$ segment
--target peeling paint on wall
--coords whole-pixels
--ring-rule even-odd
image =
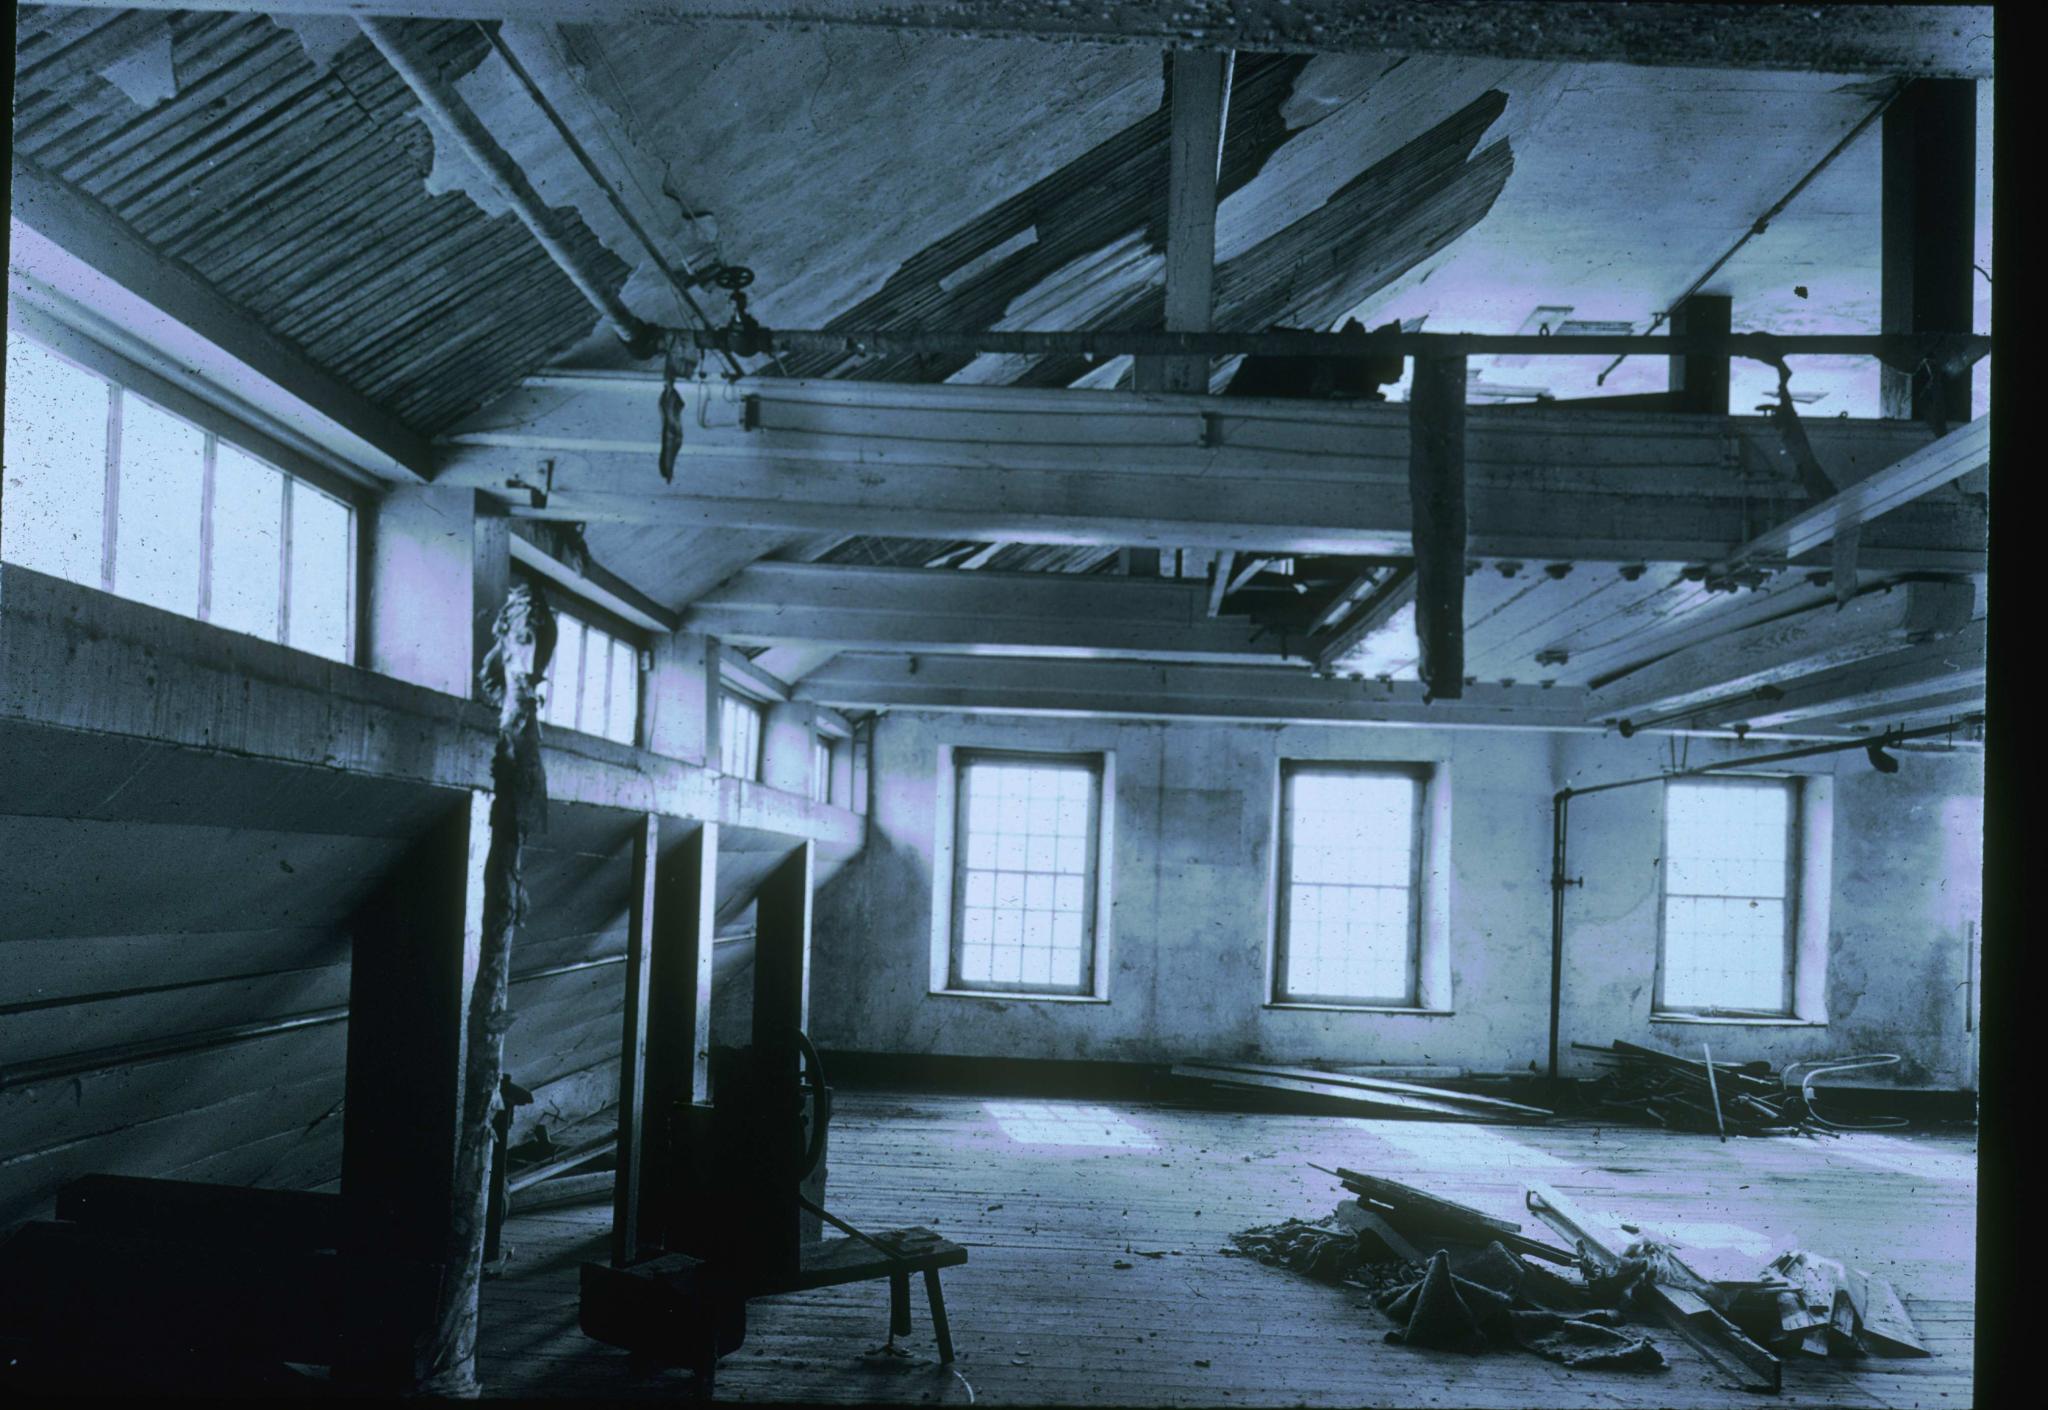
[[[178,87],[173,61],[171,28],[167,22],[158,22],[133,49],[99,68],[100,75],[115,86],[136,106],[147,109],[176,95]]]

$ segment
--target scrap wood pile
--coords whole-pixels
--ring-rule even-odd
[[[1710,1133],[1757,1135],[1792,1133],[1808,1129],[1804,1100],[1798,1092],[1788,1090],[1767,1062],[1715,1062],[1685,1057],[1617,1040],[1608,1048],[1574,1042],[1572,1048],[1598,1055],[1607,1070],[1582,1093],[1593,1113],[1613,1117],[1634,1117],[1669,1128]]]
[[[1589,1305],[1585,1285],[1542,1264],[1571,1265],[1574,1255],[1522,1235],[1519,1226],[1390,1181],[1348,1170],[1332,1172],[1357,1198],[1342,1200],[1331,1215],[1315,1222],[1293,1220],[1232,1234],[1230,1253],[1364,1290],[1395,1325],[1385,1339],[1401,1345],[1478,1352],[1497,1347],[1518,1347],[1577,1368],[1657,1369],[1665,1362],[1649,1339],[1623,1328],[1618,1314]]]
[[[1545,1122],[1553,1115],[1549,1110],[1482,1094],[1361,1073],[1228,1061],[1188,1060],[1173,1065],[1172,1076],[1205,1084],[1207,1088],[1272,1093],[1344,1103],[1358,1114],[1378,1118],[1473,1121],[1497,1124],[1529,1124]]]
[[[1351,1195],[1320,1221],[1291,1220],[1234,1233],[1225,1252],[1364,1291],[1394,1324],[1385,1340],[1404,1345],[1476,1352],[1514,1346],[1578,1368],[1656,1369],[1666,1365],[1662,1352],[1630,1321],[1661,1323],[1742,1387],[1776,1392],[1780,1387],[1780,1356],[1929,1356],[1890,1282],[1805,1251],[1787,1252],[1749,1280],[1708,1280],[1688,1266],[1676,1247],[1647,1236],[1627,1242],[1545,1185],[1530,1188],[1528,1207],[1572,1245],[1571,1251],[1523,1233],[1520,1225],[1387,1179],[1341,1168],[1330,1172]]]

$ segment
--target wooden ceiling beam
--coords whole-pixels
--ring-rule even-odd
[[[1206,616],[1207,584],[1092,574],[975,572],[762,561],[691,604],[681,626],[739,645],[832,645],[844,651],[883,650],[993,655],[1114,656],[1130,659],[1213,660],[1275,664],[1288,660],[1276,635],[1257,635],[1249,619]]]
[[[279,15],[337,14],[448,19],[528,19],[581,24],[638,24],[667,21],[872,29],[886,33],[1127,43],[1182,48],[1309,53],[1436,54],[1548,61],[1851,74],[1992,78],[1992,6],[1668,4],[1620,6],[1547,0],[1498,4],[1356,3],[1351,0],[1297,0],[1280,7],[1263,0],[1215,0],[1196,6],[1177,0],[1120,0],[1114,5],[1071,5],[1059,0],[267,0],[266,10]],[[83,0],[99,7],[222,10],[247,8],[234,0]]]
[[[1714,700],[1869,660],[1910,645],[1951,636],[1968,625],[1976,594],[1972,583],[1911,581],[1860,595],[1842,607],[1822,606],[1708,639],[1643,666],[1592,692],[1592,718],[1611,722],[1648,717],[1665,717],[1693,706],[1710,707]]]
[[[1164,323],[1170,332],[1208,332],[1214,309],[1217,186],[1233,68],[1231,53],[1181,49],[1172,52]],[[1140,391],[1207,392],[1209,358],[1199,356],[1139,357],[1133,363],[1133,384]]]
[[[1703,716],[1717,724],[1745,723],[1754,729],[1772,729],[1827,720],[1841,722],[1908,708],[1933,696],[1948,698],[1961,691],[1983,696],[1986,674],[1986,625],[1980,619],[1942,640],[1812,675],[1786,685],[1776,700],[1753,699],[1743,705],[1709,708]]]
[[[1173,663],[923,654],[847,652],[796,685],[795,697],[850,709],[913,709],[996,714],[1339,724],[1594,730],[1585,721],[1584,692],[1566,688],[1468,686],[1464,698],[1425,704],[1420,683],[1319,679],[1306,671],[1211,663]]]
[[[1404,558],[1413,552],[1407,406],[1160,394],[760,379],[685,389],[685,434],[672,486],[658,476],[660,379],[641,376],[540,376],[446,436],[440,481],[490,490],[518,517],[1004,542],[1203,547],[1261,554],[1316,552]],[[1776,466],[1778,438],[1767,419],[1470,407],[1465,414],[1467,553],[1532,561],[1715,562],[1754,536],[1756,523],[1789,519],[1810,503],[1796,478]],[[1862,564],[1869,570],[1982,571],[1987,510],[1980,504],[1934,499],[1896,511],[1866,533]],[[1924,444],[1925,429],[1909,424],[1826,419],[1809,428],[1817,458],[1845,483],[1865,465],[1889,465]],[[546,487],[546,506],[534,507],[529,491]]]
[[[1816,504],[1742,545],[1727,561],[1728,569],[1769,561],[1785,561],[1820,548],[1844,532],[1862,525],[1990,464],[1990,417],[1989,412]]]

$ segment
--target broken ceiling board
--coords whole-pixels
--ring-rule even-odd
[[[1711,639],[1639,668],[1594,692],[1593,717],[1606,720],[1673,711],[1724,696],[1867,660],[1904,646],[1951,635],[1967,626],[1975,594],[1969,582],[1908,581],[1885,590],[1865,592],[1841,608],[1815,608]]]
[[[525,232],[509,221],[489,222],[463,197],[432,199],[420,182],[428,167],[427,132],[407,117],[416,105],[398,77],[367,44],[346,46],[318,68],[296,36],[259,15],[174,14],[168,17],[179,91],[141,113],[110,83],[76,84],[65,72],[63,44],[38,42],[62,11],[24,13],[21,36],[25,61],[41,64],[16,85],[15,152],[60,182],[106,205],[167,263],[182,264],[275,338],[297,345],[300,357],[410,427],[430,429],[471,409],[580,335],[592,322],[586,304]],[[437,62],[462,73],[485,48],[473,25],[422,27],[416,36]],[[592,237],[584,253],[612,260]]]

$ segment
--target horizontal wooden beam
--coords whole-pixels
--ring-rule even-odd
[[[530,525],[514,524],[508,548],[512,559],[650,633],[673,633],[679,622],[678,614],[660,604],[593,561],[576,565],[553,555],[534,538]]]
[[[1990,415],[1986,414],[1755,537],[1730,556],[1728,567],[1793,559],[1827,544],[1841,532],[1869,522],[1963,476],[1988,467],[1990,459]]]
[[[745,645],[832,644],[843,650],[949,651],[977,655],[1098,656],[1159,660],[1218,660],[1272,664],[1285,660],[1278,636],[1258,636],[1248,619],[1207,616],[1207,587],[1198,581],[1148,580],[1102,574],[1014,573],[771,562],[757,562],[693,604],[685,614],[683,628]]]
[[[301,766],[319,777],[337,771],[441,789],[489,788],[496,715],[490,706],[344,665],[8,564],[0,564],[0,725],[129,736],[247,760]],[[865,834],[860,816],[766,785],[716,777],[702,767],[575,731],[546,729],[543,744],[550,798],[555,803],[728,824],[731,828],[813,839],[842,854],[859,848]]]
[[[1263,554],[1314,552],[1403,557],[1412,553],[1407,410],[1404,406],[1112,392],[749,379],[724,387],[686,387],[685,437],[672,486],[658,476],[660,380],[639,375],[538,376],[446,436],[440,482],[476,486],[504,498],[514,517],[1028,542],[1224,548]],[[1768,418],[1472,407],[1466,425],[1468,552],[1476,557],[1713,562],[1755,536],[1757,523],[1790,518],[1810,502]],[[1907,506],[1865,532],[1864,568],[1980,572],[1984,561],[1985,507],[1942,500]],[[1824,467],[1846,484],[1925,445],[1925,429],[1909,422],[1814,421],[1809,436]],[[553,476],[545,509],[530,499]]]
[[[1952,635],[1968,625],[1976,594],[1971,583],[1911,581],[1862,594],[1841,607],[1817,607],[1710,639],[1643,666],[1592,692],[1592,718],[1606,721],[1663,716],[1698,705],[1884,655],[1906,646]]]
[[[418,482],[430,472],[434,460],[430,443],[398,417],[328,373],[189,269],[166,259],[115,213],[25,161],[12,164],[9,269],[121,329],[297,435],[329,448],[349,462],[389,480]]]
[[[1742,705],[1710,708],[1704,717],[1718,724],[1745,723],[1756,729],[1774,729],[1826,719],[1844,721],[1912,708],[1934,696],[1947,700],[1962,691],[1983,697],[1986,675],[1986,625],[1980,619],[1944,639],[1808,676],[1785,685],[1776,699],[1752,700]]]
[[[985,714],[1415,726],[1587,730],[1583,692],[1566,688],[1468,686],[1462,700],[1424,703],[1420,683],[1339,680],[1315,677],[1305,670],[1213,664],[1154,664],[1120,661],[846,652],[795,686],[797,697],[850,709],[912,709]]]
[[[579,24],[641,24],[665,21],[870,29],[893,35],[976,36],[1273,52],[1432,53],[1495,58],[1824,73],[1992,78],[1992,6],[1671,4],[1627,6],[1542,0],[1514,4],[1356,3],[1351,0],[1295,0],[1282,7],[1256,0],[1214,0],[1196,7],[1179,0],[1119,0],[1113,5],[1073,5],[1061,0],[268,0],[266,11],[281,15],[337,14],[452,19],[520,19]],[[95,7],[219,10],[247,8],[233,0],[80,0]]]

